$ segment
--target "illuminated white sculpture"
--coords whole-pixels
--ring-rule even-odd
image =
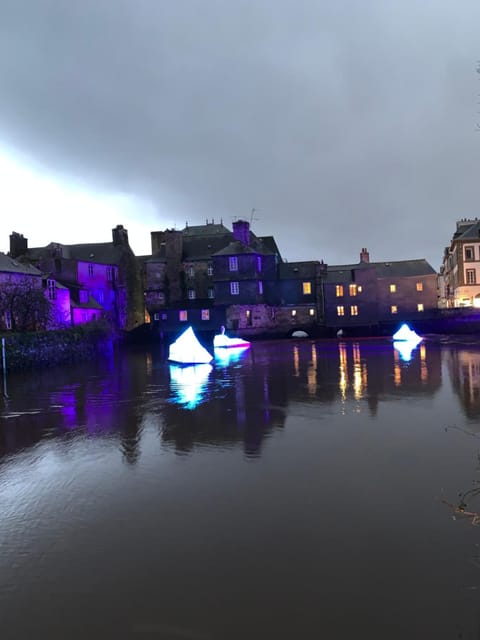
[[[200,343],[194,333],[192,328],[188,327],[179,337],[175,342],[170,345],[168,360],[183,364],[199,364],[208,363],[214,358]]]
[[[404,341],[413,342],[417,345],[422,339],[416,332],[410,329],[408,325],[403,323],[397,332],[393,336],[394,341]]]
[[[214,336],[213,344],[215,348],[227,348],[242,347],[246,347],[250,346],[250,342],[239,338],[230,338],[224,334],[225,329],[222,325],[221,329],[221,333]]]

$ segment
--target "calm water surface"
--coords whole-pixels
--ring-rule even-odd
[[[0,399],[0,635],[2,639],[58,638],[195,640],[280,639],[480,639],[480,526],[472,525],[473,517],[454,512],[462,501],[467,512],[480,511],[480,472],[480,350],[473,346],[444,347],[424,341],[408,358],[387,341],[305,341],[255,342],[247,352],[215,360],[212,366],[179,369],[168,364],[160,346],[116,355],[109,361],[8,377],[8,399]]]

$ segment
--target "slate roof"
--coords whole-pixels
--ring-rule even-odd
[[[415,259],[411,260],[384,262],[362,262],[353,264],[339,265],[328,265],[325,280],[327,282],[352,282],[353,270],[374,268],[378,278],[383,278],[416,277],[432,275],[436,275],[436,271],[431,266],[425,259]]]
[[[93,262],[101,264],[114,265],[118,264],[123,254],[122,248],[126,245],[115,245],[111,242],[93,243],[66,245],[58,243],[51,243],[45,247],[27,249],[26,256],[30,259],[35,260],[45,256],[51,257],[51,251],[57,247],[62,249],[62,257],[65,259],[71,259],[88,262]]]
[[[292,279],[315,278],[319,264],[319,261],[302,261],[300,262],[291,262],[279,264],[278,274],[280,279]]]
[[[457,230],[453,237],[456,240],[474,240],[472,239],[480,240],[480,220],[470,221],[463,221],[457,222]]]
[[[35,267],[29,264],[25,264],[18,261],[12,258],[4,253],[0,252],[0,272],[17,273],[34,276],[41,276],[41,272]]]
[[[218,256],[225,255],[231,255],[254,254],[259,253],[249,246],[239,241],[233,241],[223,248],[215,253],[214,255]]]

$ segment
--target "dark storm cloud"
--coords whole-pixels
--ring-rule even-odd
[[[0,139],[60,173],[76,175],[95,188],[129,191],[154,201],[159,208],[158,229],[176,219],[178,226],[221,217],[230,226],[233,216],[248,217],[256,207],[254,230],[260,234],[274,234],[286,259],[324,258],[329,263],[357,261],[361,246],[369,247],[372,259],[426,258],[437,268],[457,218],[477,215],[477,170],[480,133],[476,134],[476,97],[480,82],[474,68],[480,55],[476,30],[480,13],[475,3],[430,2],[250,0],[100,0],[0,0]]]

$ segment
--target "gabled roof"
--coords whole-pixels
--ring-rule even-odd
[[[249,246],[239,241],[233,241],[223,248],[215,253],[214,256],[229,255],[234,256],[238,255],[249,254],[257,254],[258,252],[253,249]]]
[[[199,236],[208,235],[212,236],[226,234],[231,234],[232,232],[227,229],[222,223],[218,224],[212,223],[207,222],[205,225],[187,226],[182,230],[182,234],[184,238],[191,236]]]
[[[480,240],[480,223],[479,219],[474,221],[461,221],[457,223],[457,230],[453,237],[455,241],[456,240],[474,240],[472,239]]]
[[[26,275],[37,276],[41,276],[41,272],[35,267],[29,264],[22,263],[12,258],[4,253],[0,252],[0,272],[14,273],[18,273]]]

